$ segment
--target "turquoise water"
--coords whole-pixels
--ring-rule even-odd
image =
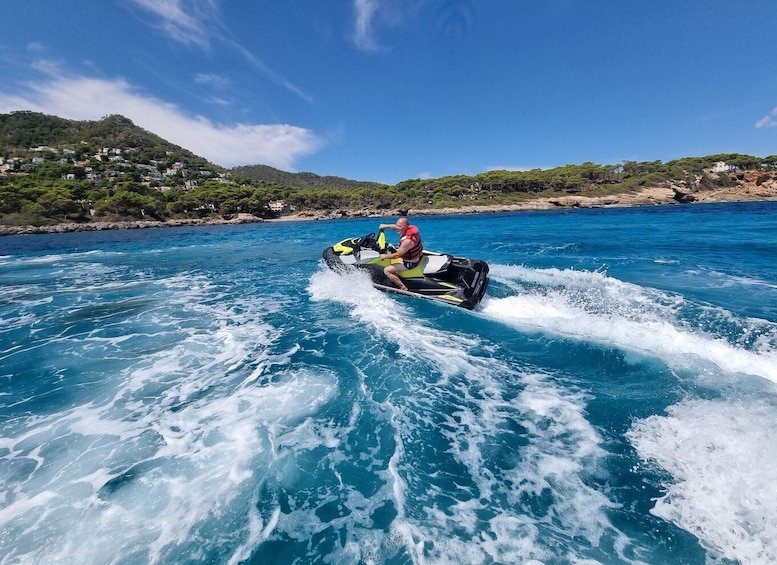
[[[471,312],[413,298],[378,293],[362,275],[339,276],[322,268],[321,250],[337,240],[377,230],[378,219],[3,237],[0,249],[0,563],[142,564],[147,563],[773,563],[777,553],[777,202],[416,218],[427,248],[483,259],[491,265],[491,286],[478,310]]]

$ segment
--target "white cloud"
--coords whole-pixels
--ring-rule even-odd
[[[265,164],[285,170],[294,170],[294,162],[301,157],[314,153],[322,147],[324,141],[311,130],[286,124],[239,124],[227,125],[214,123],[202,116],[189,116],[175,105],[141,93],[123,79],[110,80],[48,73],[47,79],[26,84],[21,93],[10,94],[0,91],[0,112],[23,110],[36,111],[76,120],[97,120],[109,114],[120,114],[132,120],[135,124],[220,165],[227,167],[243,164]]]
[[[218,97],[212,97],[207,100],[207,102],[208,102],[215,105],[222,106],[230,106],[231,102],[228,100]]]
[[[426,8],[432,6],[436,8],[441,2],[434,0],[353,0],[354,21],[353,40],[357,47],[365,51],[384,51],[388,49],[385,45],[381,45],[376,38],[378,31],[403,26],[409,21],[415,20]],[[446,0],[441,7],[442,11],[439,16],[441,29],[448,27],[454,23],[460,26],[466,22],[457,22],[463,18],[460,12],[464,12],[468,9],[468,5],[458,6],[464,0]]]
[[[156,25],[170,37],[175,40],[185,44],[193,43],[205,48],[209,46],[211,27],[216,20],[216,16],[218,12],[216,0],[131,0],[137,5],[158,17],[159,21]]]
[[[34,41],[27,44],[27,50],[33,53],[42,53],[46,50],[45,49],[44,45],[40,42],[36,41]]]
[[[237,51],[257,73],[266,79],[287,89],[309,102],[313,102],[311,98],[280,73],[276,72],[261,59],[230,37],[230,33],[221,22],[221,17],[218,5],[221,0],[130,0],[136,5],[156,16],[157,20],[150,25],[160,29],[172,40],[185,44],[194,44],[207,51],[211,48],[211,40],[226,45]],[[198,79],[217,79],[226,80],[216,75],[199,74]],[[212,86],[220,86],[212,81]]]
[[[230,41],[226,42],[240,53],[246,60],[260,75],[273,82],[283,87],[296,94],[308,102],[312,102],[312,98],[307,95],[284,77],[271,69],[259,58],[255,56],[249,51],[236,42]]]
[[[771,127],[777,127],[777,106],[765,116],[758,121],[755,125],[756,128]]]
[[[354,41],[359,48],[366,50],[376,50],[377,46],[373,37],[373,24],[376,12],[379,6],[378,0],[354,0],[355,20]]]
[[[195,83],[202,85],[209,85],[215,88],[222,89],[226,88],[229,84],[229,80],[221,75],[213,73],[197,73],[194,78]]]

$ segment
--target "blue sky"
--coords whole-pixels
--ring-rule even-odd
[[[123,114],[139,125],[222,166],[263,163],[288,171],[305,171],[392,184],[407,179],[483,172],[492,169],[530,169],[582,163],[617,164],[625,160],[651,161],[735,151],[763,157],[777,153],[777,38],[774,0],[290,0],[283,1],[197,0],[4,0],[0,44],[0,112],[34,110],[74,119],[97,119],[110,114]]]

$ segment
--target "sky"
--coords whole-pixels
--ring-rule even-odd
[[[661,161],[720,153],[741,153],[763,157],[777,154],[777,42],[775,0],[179,0],[4,0],[0,20],[0,114],[27,109],[76,120],[94,120],[121,113],[137,125],[224,167],[263,163],[283,170],[394,184],[409,179],[476,174],[495,169],[525,170],[591,162],[616,165],[624,161]]]

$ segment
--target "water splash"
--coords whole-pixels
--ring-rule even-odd
[[[487,316],[529,331],[540,331],[615,347],[652,357],[657,356],[676,369],[706,372],[724,371],[728,373],[755,375],[777,383],[777,325],[764,320],[742,319],[720,308],[690,302],[681,296],[620,281],[599,272],[551,269],[536,270],[527,268],[496,265],[490,270],[493,279],[507,286],[514,294],[501,298],[487,297],[480,309]]]
[[[774,563],[777,559],[777,525],[772,518],[777,503],[777,458],[773,450],[777,429],[774,417],[775,404],[769,400],[741,396],[737,399],[715,400],[688,399],[669,408],[666,415],[655,415],[636,422],[627,435],[646,464],[657,465],[673,477],[663,485],[664,494],[657,500],[652,513],[694,534],[716,558],[739,563]]]

